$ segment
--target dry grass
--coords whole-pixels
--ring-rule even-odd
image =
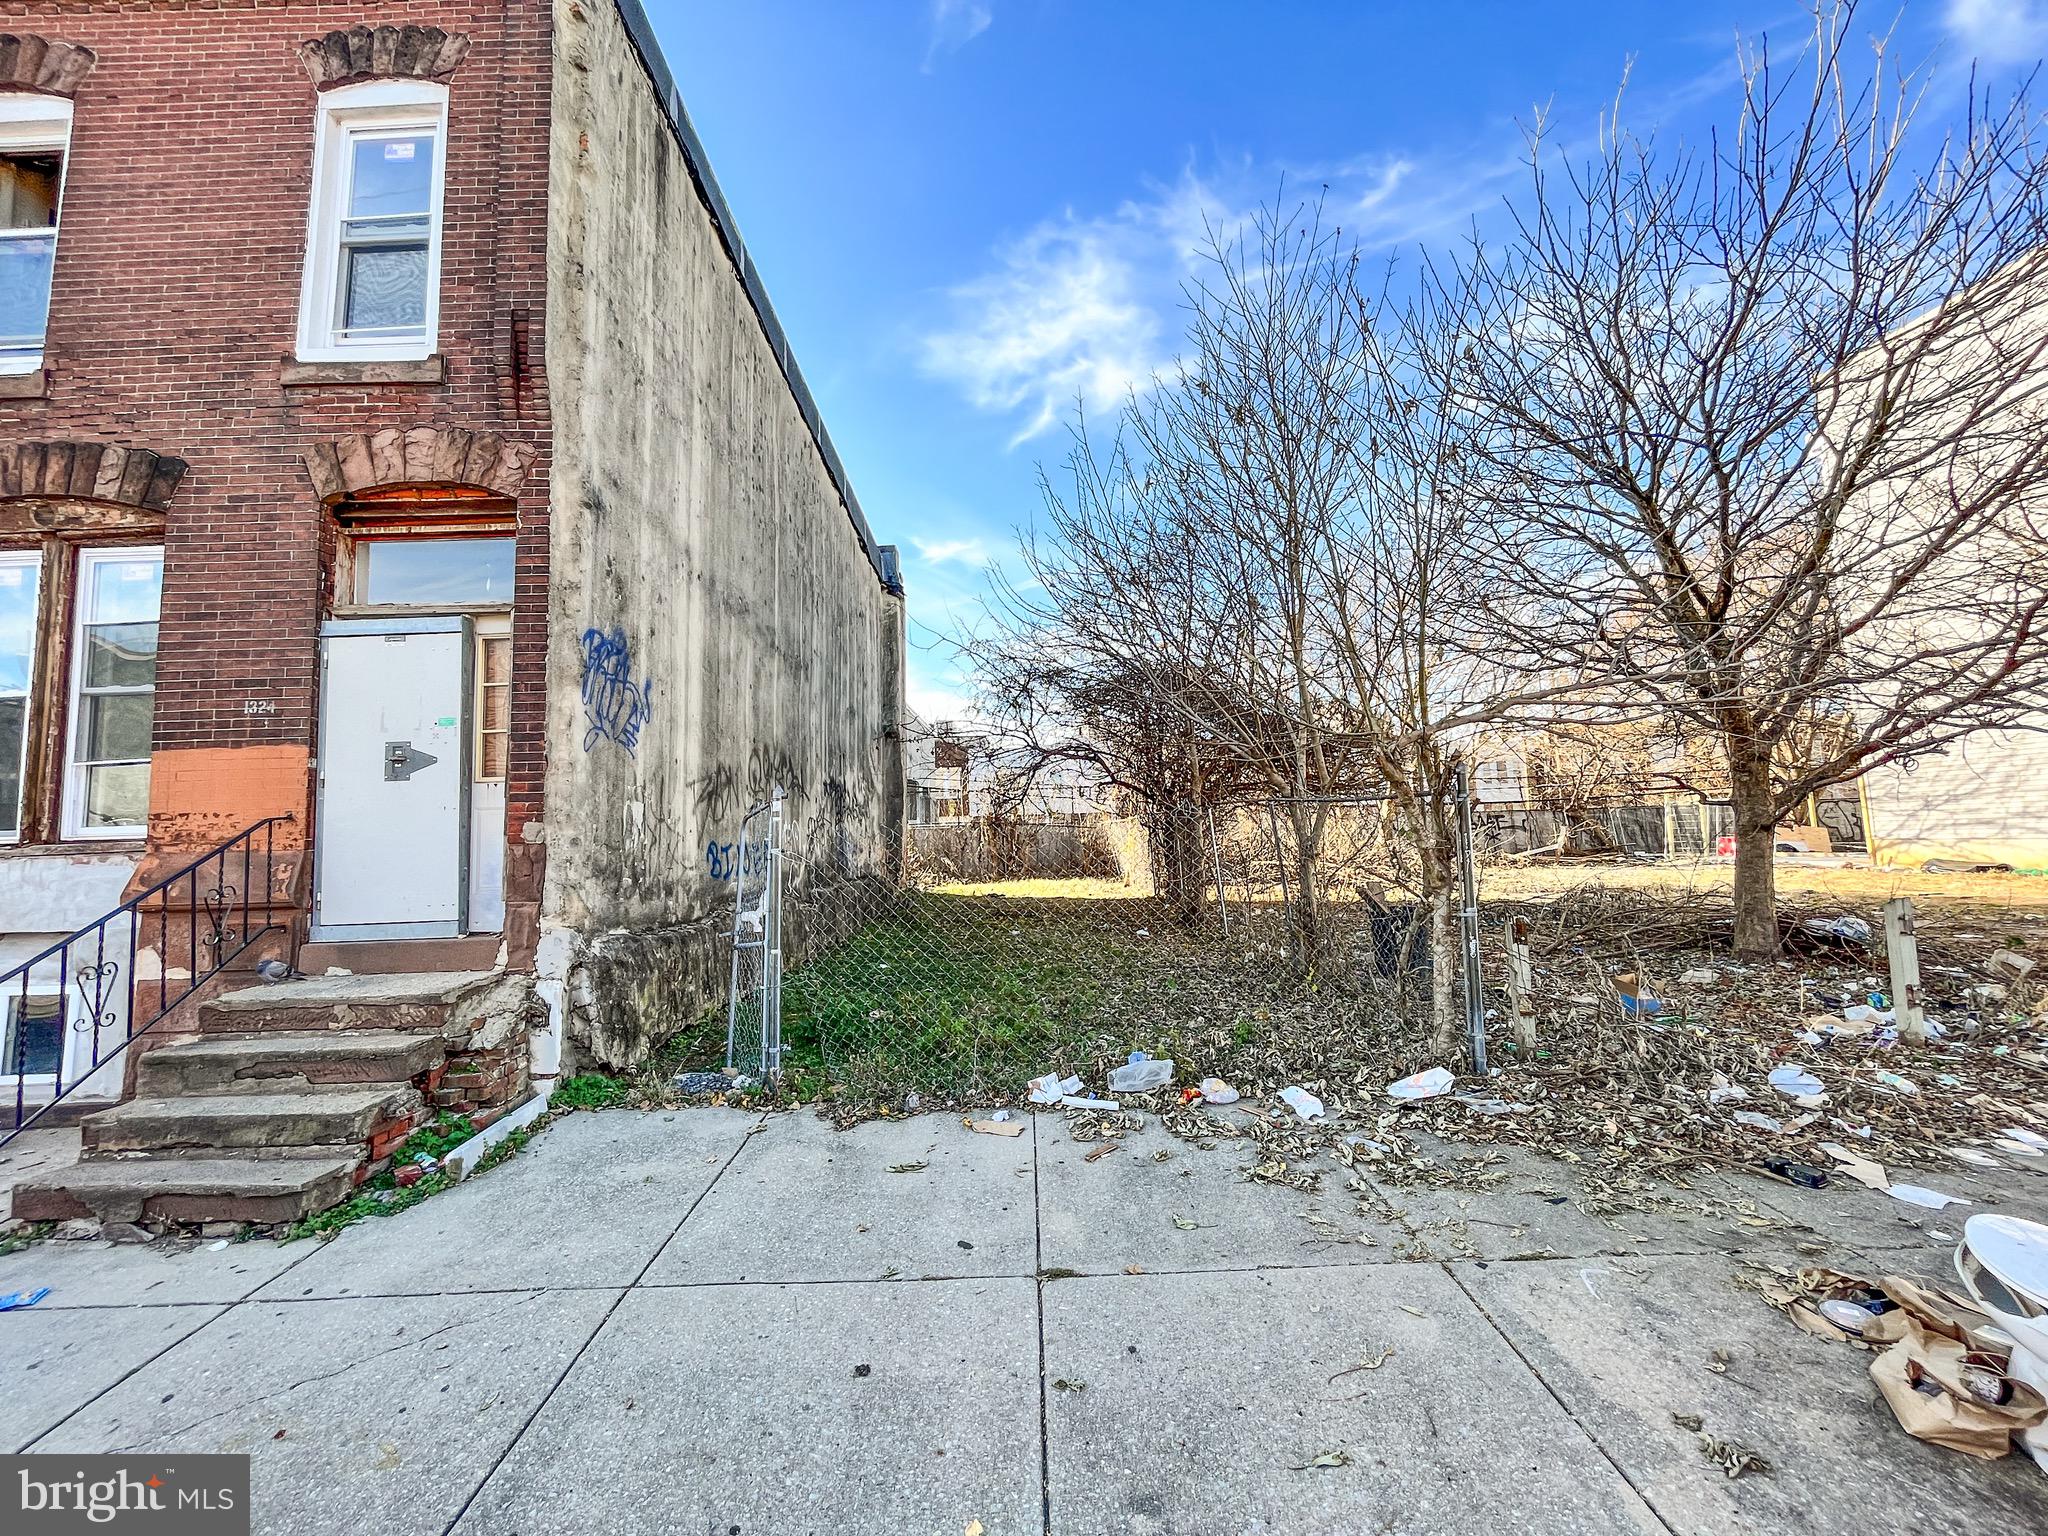
[[[1934,874],[1915,868],[1830,867],[1781,861],[1776,872],[1779,904],[1808,913],[1831,909],[1872,917],[1887,899],[1910,895],[1919,909],[1960,919],[1994,923],[2002,916],[2048,913],[2048,878],[2022,874]],[[1652,865],[1579,862],[1487,866],[1482,875],[1482,899],[1489,904],[1547,900],[1585,884],[1642,892],[1727,893],[1732,883],[1732,864],[1725,861]]]

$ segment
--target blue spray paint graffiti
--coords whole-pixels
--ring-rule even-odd
[[[622,629],[616,626],[607,631],[591,626],[582,635],[582,701],[589,726],[582,743],[587,754],[599,739],[611,740],[635,756],[639,732],[651,715],[652,678],[636,685],[632,679],[630,649]]]
[[[708,871],[712,879],[722,882],[731,881],[741,869],[740,846],[737,842],[710,842],[706,849]],[[766,867],[767,851],[764,845],[757,842],[748,844],[745,861],[746,871],[749,877],[758,877]]]

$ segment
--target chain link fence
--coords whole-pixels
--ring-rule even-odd
[[[948,835],[913,839],[902,879],[852,878],[790,862],[781,878],[766,872],[757,889],[780,892],[779,911],[758,924],[777,941],[752,948],[743,871],[729,1060],[743,1072],[790,1076],[808,1097],[829,1088],[843,1104],[874,1107],[1016,1104],[1040,1074],[1077,1075],[1097,1090],[1133,1050],[1173,1060],[1182,1085],[1213,1073],[1247,1086],[1319,1079],[1357,1061],[1424,1047],[1432,1012],[1428,914],[1402,894],[1413,887],[1414,865],[1378,802],[1278,803],[1024,823],[988,817],[943,828]],[[787,968],[757,980],[752,956],[775,954]],[[783,871],[781,853],[763,852],[768,871]],[[1315,839],[1314,857],[1303,858],[1302,837]]]

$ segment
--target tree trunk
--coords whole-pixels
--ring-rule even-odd
[[[1779,939],[1775,902],[1775,859],[1776,819],[1768,759],[1748,744],[1730,742],[1730,781],[1736,840],[1733,872],[1734,952],[1743,959],[1764,960],[1776,957]]]
[[[1190,927],[1200,921],[1204,907],[1204,895],[1210,879],[1209,857],[1203,834],[1206,829],[1198,807],[1179,804],[1157,808],[1148,818],[1148,837],[1153,850],[1158,894],[1169,903],[1179,924]]]
[[[1462,941],[1452,890],[1443,877],[1444,867],[1439,863],[1433,882],[1437,888],[1429,894],[1431,953],[1431,1053],[1438,1065],[1462,1063],[1465,1057],[1464,1024],[1458,1005]]]
[[[1325,957],[1320,890],[1320,820],[1312,809],[1297,806],[1292,816],[1295,833],[1290,929],[1295,966],[1306,976],[1318,972]]]

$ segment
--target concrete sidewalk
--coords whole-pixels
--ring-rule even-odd
[[[1853,1188],[1809,1194],[1771,1183],[1707,1185],[1670,1214],[1593,1215],[1563,1163],[1442,1147],[1444,1167],[1475,1169],[1491,1188],[1346,1191],[1334,1165],[1317,1197],[1242,1182],[1243,1142],[1202,1151],[1151,1126],[1096,1162],[1048,1115],[1015,1140],[975,1134],[939,1115],[836,1133],[814,1117],[705,1110],[568,1116],[508,1164],[398,1216],[353,1227],[328,1244],[244,1244],[184,1252],[51,1241],[0,1260],[0,1290],[52,1286],[36,1309],[0,1315],[0,1442],[8,1450],[249,1452],[259,1533],[935,1533],[1229,1533],[1262,1532],[2012,1532],[2048,1529],[2048,1478],[2021,1457],[1980,1464],[1905,1437],[1868,1382],[1866,1355],[1809,1338],[1733,1282],[1741,1257],[1939,1275],[1959,1223]],[[1927,1178],[2015,1214],[2048,1217],[2048,1175]],[[1756,1448],[1775,1470],[1729,1482],[1671,1414],[1700,1413],[1710,1434]]]

